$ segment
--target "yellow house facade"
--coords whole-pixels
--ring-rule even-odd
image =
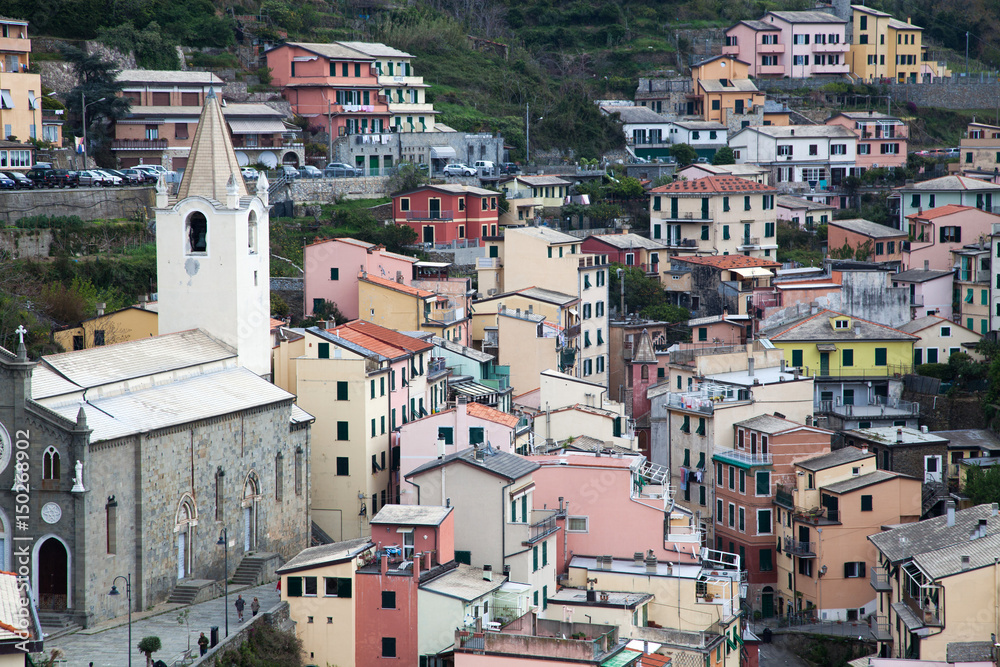
[[[749,76],[749,64],[731,55],[721,55],[701,62],[693,66],[691,71],[695,103],[694,113],[702,115],[703,120],[728,124],[729,116],[748,114],[757,106],[764,107],[765,95],[759,91]]]
[[[792,367],[807,369],[806,373],[822,378],[830,376],[851,377],[888,377],[908,372],[912,364],[914,343],[918,337],[887,326],[824,309],[815,315],[764,333],[774,346],[784,351],[784,357]]]
[[[555,176],[516,176],[500,183],[500,187],[510,205],[508,212],[501,215],[500,223],[505,224],[523,224],[542,214],[545,208],[560,208],[569,194],[571,182]]]
[[[358,287],[359,318],[396,331],[426,331],[450,341],[455,341],[464,345],[468,344],[469,318],[465,308],[456,304],[447,297],[422,289],[365,273],[359,278]]]
[[[358,568],[374,560],[376,551],[374,543],[366,537],[305,549],[276,571],[280,578],[282,601],[289,604],[290,617],[295,623],[296,633],[303,643],[303,652],[308,662],[351,667],[355,665],[356,620],[354,592],[355,573]]]
[[[861,5],[852,5],[853,40],[848,57],[852,74],[866,81],[888,78],[901,82],[919,82],[922,65],[922,34],[923,28],[894,18],[889,14]]]
[[[0,127],[3,131],[0,140],[14,140],[27,143],[28,139],[42,138],[42,91],[40,75],[27,72],[30,63],[31,41],[28,37],[28,22],[15,19],[0,18],[0,95],[3,99],[0,105]],[[31,168],[30,146],[25,145],[25,151],[3,151],[0,155],[9,159],[0,161],[0,167]]]
[[[132,306],[110,313],[102,314],[84,321],[78,326],[58,331],[53,334],[56,343],[66,351],[80,350],[145,338],[158,335],[158,316],[156,311],[136,306]]]
[[[532,287],[493,296],[477,301],[470,321],[470,335],[473,345],[477,349],[496,355],[498,344],[497,340],[498,316],[501,311],[512,313],[520,312],[543,316],[547,323],[566,328],[579,324],[579,314],[577,308],[579,298],[573,295]]]

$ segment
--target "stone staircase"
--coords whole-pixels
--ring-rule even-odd
[[[238,586],[256,586],[261,584],[274,573],[274,569],[279,566],[280,555],[274,553],[258,552],[244,557],[231,578],[231,584]]]
[[[177,583],[166,602],[171,604],[190,605],[198,603],[214,597],[216,592],[217,582],[210,580],[188,579]]]
[[[38,610],[38,616],[46,641],[50,641],[74,633],[82,628],[80,625],[74,622],[71,616],[61,612]]]
[[[949,499],[949,494],[948,487],[942,483],[924,482],[922,490],[922,516],[932,509],[937,503]]]

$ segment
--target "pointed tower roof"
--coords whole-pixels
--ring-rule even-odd
[[[226,202],[227,185],[231,178],[235,182],[239,196],[243,197],[248,195],[221,107],[214,90],[210,90],[205,102],[194,137],[187,164],[178,192],[178,198],[183,199],[192,196],[202,196],[221,202]]]
[[[633,359],[633,363],[656,363],[656,357],[651,340],[650,336],[647,330],[643,328]]]

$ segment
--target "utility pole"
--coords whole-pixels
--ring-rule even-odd
[[[617,269],[617,273],[620,281],[620,315],[622,322],[626,321],[625,300],[625,269]]]
[[[965,70],[965,75],[967,79],[969,71],[969,34],[968,30],[965,35],[966,37],[966,50],[965,59],[966,63]]]
[[[526,112],[525,116],[526,128],[526,153],[525,166],[527,167],[530,161],[530,104],[526,102]]]

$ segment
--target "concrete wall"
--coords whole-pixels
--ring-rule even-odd
[[[119,218],[147,218],[147,212],[154,202],[154,192],[152,187],[128,187],[124,188],[100,188],[20,191],[0,192],[0,221],[9,226],[21,218],[39,215],[58,216],[76,215],[84,220]]]
[[[309,179],[296,179],[287,187],[287,191],[292,200],[296,202],[332,202],[335,198],[344,197],[351,199],[370,198],[375,198],[387,195],[387,185],[388,177],[382,176],[371,176],[369,177]],[[280,201],[286,198],[283,191],[274,197],[274,201]]]
[[[211,649],[203,656],[198,657],[191,663],[191,667],[197,667],[203,665],[214,665],[217,657],[224,651],[231,648],[235,649],[242,645],[254,630],[265,625],[282,627],[289,622],[289,607],[287,602],[282,602],[271,609],[263,612],[258,617],[252,617],[226,638],[220,639],[220,643],[215,647]],[[352,663],[344,663],[349,666]]]
[[[1000,93],[1000,82],[977,78],[966,80],[957,78],[941,79],[934,83],[916,84],[898,84],[894,83],[883,86],[894,105],[912,102],[919,107],[926,106],[951,109],[993,108]],[[809,79],[782,79],[770,80],[762,84],[762,88],[786,91],[804,88],[817,89],[831,82],[846,83],[841,77],[816,77]]]

